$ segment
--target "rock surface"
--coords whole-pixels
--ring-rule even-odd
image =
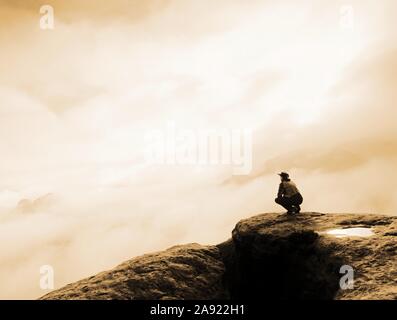
[[[196,244],[190,244],[181,246],[176,246],[162,252],[144,255],[125,262],[113,269],[63,287],[46,295],[41,299],[121,299],[125,300],[136,299],[142,300],[149,299],[163,300],[174,299],[227,299],[227,292],[223,289],[222,276],[225,270],[218,248],[214,246],[203,246]]]
[[[161,252],[144,255],[130,260],[109,271],[106,271],[56,290],[46,295],[40,299],[231,299],[237,298],[266,299],[397,299],[397,217],[373,215],[305,213],[295,216],[271,213],[259,215],[240,221],[232,232],[232,239],[216,246],[203,246],[196,244],[177,246]],[[352,237],[338,238],[325,233],[328,229],[362,227],[372,228],[374,235],[370,237]],[[344,265],[350,265],[354,271],[354,289],[340,290],[340,268]]]
[[[231,281],[240,282],[231,286],[238,292],[234,295],[240,297],[241,291],[253,298],[265,297],[271,298],[274,294],[281,299],[295,298],[306,299],[397,299],[397,238],[395,234],[397,227],[397,217],[373,215],[305,213],[295,216],[268,214],[259,215],[239,222],[233,232],[233,241],[236,247],[236,256],[233,261],[238,270],[231,274]],[[351,237],[337,238],[324,232],[336,228],[356,228],[358,227],[371,228],[374,233],[372,237]],[[344,275],[339,272],[342,265],[352,266],[354,273],[354,289],[340,290],[339,280]]]

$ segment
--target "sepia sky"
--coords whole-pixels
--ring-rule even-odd
[[[62,1],[0,0],[0,232],[0,298],[36,298],[46,293],[38,287],[40,265],[54,265],[57,287],[113,266],[136,255],[186,242],[217,243],[227,239],[236,221],[257,213],[281,210],[273,203],[278,183],[277,171],[289,171],[303,193],[305,211],[338,212],[375,212],[395,215],[397,211],[396,161],[397,157],[397,90],[396,0],[321,1],[221,0],[66,0]],[[246,176],[232,176],[230,168],[223,166],[148,166],[143,158],[146,130],[163,129],[169,121],[184,129],[223,128],[234,129],[249,128],[253,130],[252,173]],[[55,9],[54,30],[39,29],[40,7],[44,3]],[[353,9],[354,16],[345,16],[345,5]]]

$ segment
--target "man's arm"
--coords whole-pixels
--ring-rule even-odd
[[[283,183],[280,183],[278,191],[277,197],[280,198],[284,195],[284,188]]]

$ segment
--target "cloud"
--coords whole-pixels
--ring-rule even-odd
[[[392,10],[382,16],[382,6],[369,1],[351,1],[357,12],[356,30],[349,32],[339,28],[339,3],[326,1],[282,2],[221,0],[213,1],[51,1],[56,11],[56,28],[49,32],[38,29],[38,1],[2,1],[0,41],[2,49],[0,53],[0,151],[2,155],[0,166],[0,240],[2,244],[0,275],[0,298],[35,298],[45,293],[38,287],[39,267],[47,263],[54,266],[57,287],[113,266],[133,256],[184,242],[216,243],[227,239],[236,221],[259,212],[280,210],[273,202],[278,183],[277,171],[289,170],[305,196],[305,210],[395,213],[397,205],[394,171],[396,158],[395,97],[396,51],[392,44],[395,34]],[[234,178],[229,167],[149,166],[142,161],[145,131],[155,129],[160,130],[171,120],[181,129],[254,129],[254,171],[251,176]],[[18,214],[15,209],[21,199],[31,199],[26,203],[30,213]],[[34,202],[48,192],[57,196],[49,205]],[[391,9],[396,3],[385,1],[384,5]]]

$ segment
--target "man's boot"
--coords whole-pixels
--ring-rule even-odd
[[[291,215],[295,213],[294,207],[290,207],[287,212],[288,215]]]

